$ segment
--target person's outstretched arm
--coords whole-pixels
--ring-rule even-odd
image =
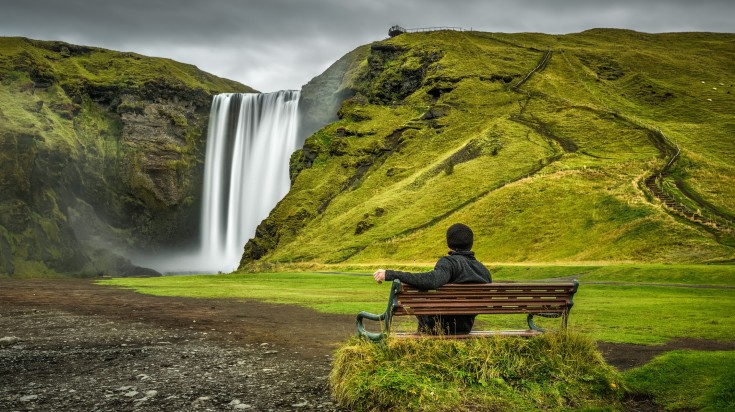
[[[451,267],[448,261],[442,258],[437,263],[433,271],[416,273],[391,270],[378,269],[373,275],[374,279],[379,283],[385,280],[390,281],[396,279],[415,287],[426,290],[435,289],[449,282],[451,278]]]

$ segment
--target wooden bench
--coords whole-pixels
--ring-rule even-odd
[[[469,334],[438,336],[452,339],[499,335],[532,336],[546,331],[534,324],[533,319],[535,315],[561,319],[561,329],[566,328],[568,315],[573,305],[573,297],[578,288],[578,282],[530,283],[453,284],[447,284],[435,290],[421,290],[394,279],[391,290],[386,311],[379,315],[362,311],[357,316],[357,334],[377,342],[386,338],[390,332],[393,316],[420,315],[467,315],[490,314],[526,314],[529,328],[523,330],[473,331]],[[382,332],[368,332],[363,325],[364,319],[382,322]],[[396,337],[432,336],[415,333],[392,333]]]

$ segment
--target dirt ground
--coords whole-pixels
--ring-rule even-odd
[[[89,280],[0,280],[0,411],[231,411],[339,411],[330,396],[327,380],[331,365],[331,354],[338,345],[354,333],[354,316],[328,315],[297,307],[238,300],[176,298],[143,295],[127,290],[95,285]],[[735,343],[682,339],[660,346],[600,343],[600,348],[607,361],[621,370],[642,365],[658,354],[672,349],[735,350]],[[653,410],[641,404],[631,410]]]

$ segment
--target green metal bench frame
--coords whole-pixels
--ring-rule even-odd
[[[390,334],[393,316],[418,315],[468,315],[491,314],[527,314],[528,330],[473,331],[469,334],[441,336],[447,338],[465,338],[498,335],[531,336],[545,332],[545,329],[538,327],[533,320],[535,315],[551,318],[561,318],[561,328],[566,329],[568,316],[573,304],[573,297],[579,286],[579,282],[527,283],[455,284],[447,284],[435,290],[421,290],[394,279],[392,285],[385,313],[377,314],[361,311],[356,318],[358,335],[377,342],[383,340]],[[382,322],[382,332],[371,332],[366,330],[363,323],[364,319]],[[412,337],[425,336],[432,337],[437,335],[420,335],[416,333],[393,333],[394,337]]]

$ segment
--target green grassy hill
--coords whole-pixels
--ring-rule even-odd
[[[340,64],[341,76],[333,73],[327,77],[341,80],[333,95],[348,96],[339,109],[339,120],[314,133],[292,159],[293,185],[291,191],[259,227],[255,238],[246,245],[241,270],[254,262],[298,262],[410,264],[430,263],[445,252],[444,231],[453,222],[463,222],[475,229],[477,258],[486,262],[580,262],[605,261],[676,262],[721,262],[735,259],[735,65],[735,35],[707,33],[647,34],[621,30],[593,30],[570,35],[514,34],[445,31],[405,34],[358,49],[351,64]]]
[[[194,229],[189,222],[198,220],[198,193],[207,123],[212,95],[223,92],[254,92],[251,88],[201,71],[195,67],[170,60],[63,43],[5,37],[0,39],[0,275],[28,276],[62,272],[78,272],[124,274],[135,269],[123,258],[110,252],[125,252],[137,248],[153,248],[190,238]]]

